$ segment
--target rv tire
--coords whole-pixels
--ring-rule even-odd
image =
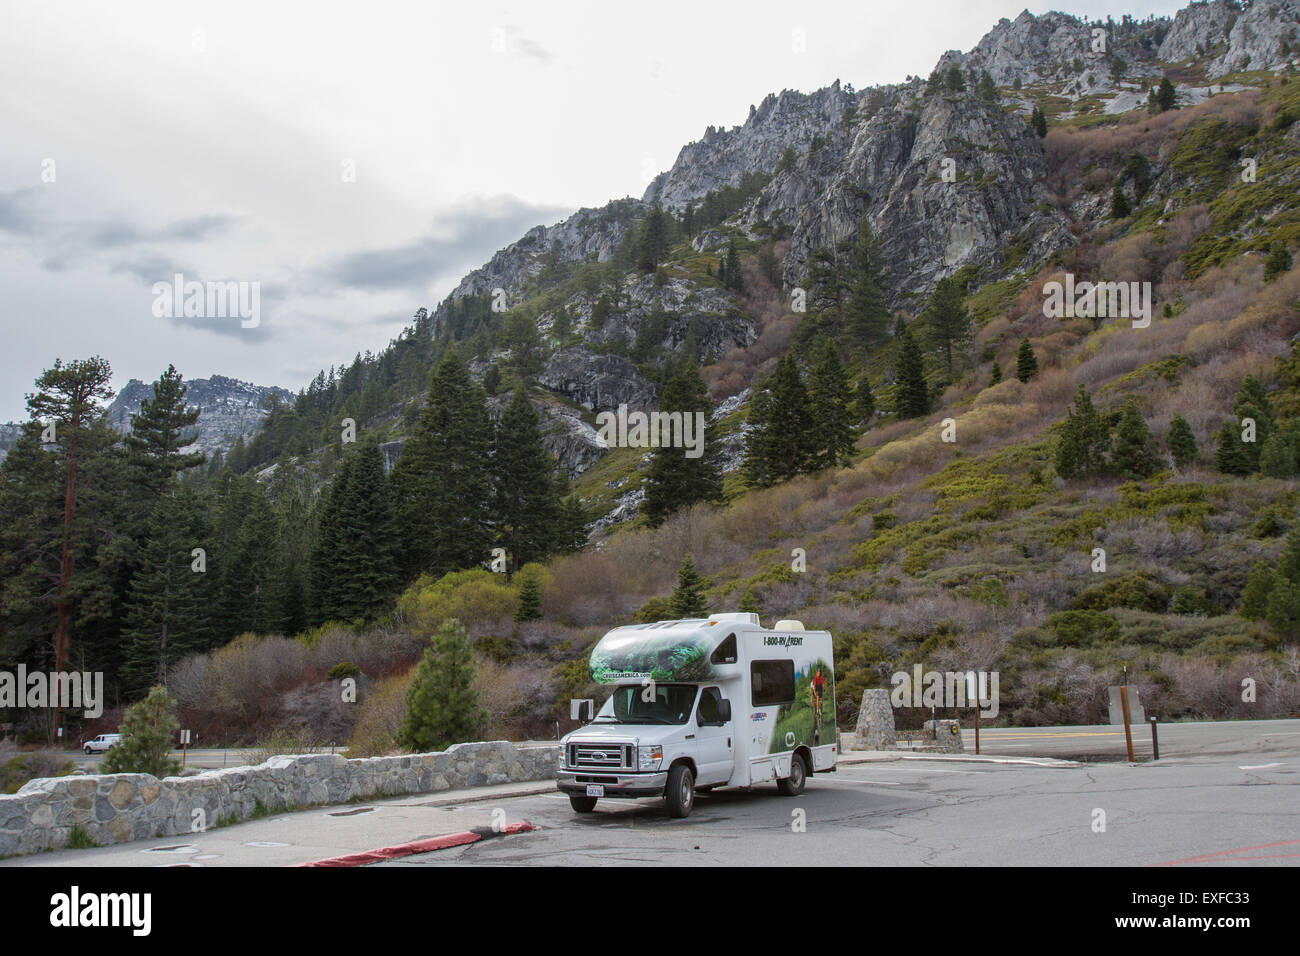
[[[694,775],[689,765],[682,763],[671,768],[665,791],[665,802],[670,817],[677,818],[687,817],[693,808],[694,796]]]
[[[597,798],[576,794],[570,794],[569,798],[573,811],[580,813],[590,813],[594,811],[597,802]]]
[[[795,753],[791,758],[790,777],[778,780],[778,788],[783,795],[790,796],[796,796],[803,792],[806,784],[806,767],[803,756]]]

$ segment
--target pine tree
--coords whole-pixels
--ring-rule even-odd
[[[1196,460],[1198,450],[1194,435],[1188,422],[1181,415],[1174,413],[1166,438],[1166,442],[1171,456],[1176,466],[1180,468],[1184,468]]]
[[[681,619],[705,617],[708,612],[704,591],[708,584],[707,580],[696,571],[691,554],[687,555],[678,569],[678,582],[669,599],[670,611],[674,619]]]
[[[1270,282],[1291,269],[1293,265],[1293,258],[1283,242],[1273,242],[1270,246],[1270,250],[1265,262],[1264,275],[1265,282]]]
[[[185,485],[161,495],[150,516],[137,572],[132,579],[123,638],[128,643],[123,677],[126,691],[140,694],[155,684],[165,685],[169,669],[186,654],[206,649],[211,632],[209,623],[216,591],[215,578],[196,568],[194,549],[209,546],[206,524],[195,493]]]
[[[1159,470],[1160,462],[1151,433],[1134,400],[1130,399],[1123,407],[1117,427],[1112,467],[1123,480],[1136,480],[1149,477]]]
[[[1275,574],[1269,562],[1262,560],[1255,562],[1248,574],[1241,598],[1240,615],[1249,620],[1262,620],[1267,612],[1269,596],[1275,585]]]
[[[525,573],[521,577],[518,607],[514,619],[518,623],[542,618],[540,586],[535,574]]]
[[[1224,474],[1247,475],[1255,470],[1248,453],[1246,444],[1241,441],[1239,429],[1231,422],[1225,422],[1216,435],[1215,468]]]
[[[654,449],[644,479],[645,497],[642,509],[649,523],[655,527],[677,509],[701,502],[720,502],[722,498],[722,475],[715,424],[710,419],[713,407],[695,361],[690,356],[667,380],[661,395],[659,412],[681,415],[683,422],[692,421],[692,430],[703,415],[704,428],[702,435],[693,430],[692,435],[703,444],[697,457],[688,457],[692,449],[660,446]]]
[[[428,401],[392,472],[391,482],[402,540],[405,576],[411,577],[424,570],[438,577],[448,572],[475,566],[487,560],[491,543],[489,523],[493,486],[490,456],[492,430],[482,390],[472,381],[465,366],[454,351],[449,351],[437,368],[430,389]]]
[[[869,428],[877,409],[875,396],[868,377],[864,375],[858,385],[855,395],[855,410],[858,420],[866,423]]]
[[[495,482],[493,517],[499,543],[509,555],[511,574],[527,563],[543,560],[553,549],[560,512],[560,499],[552,477],[554,462],[543,446],[539,417],[525,389],[521,386],[515,390],[496,427],[492,463]]]
[[[206,457],[203,452],[182,453],[182,448],[192,444],[196,433],[190,430],[198,421],[200,408],[187,408],[185,400],[187,389],[180,374],[172,364],[153,385],[153,399],[143,399],[139,412],[131,416],[131,429],[125,438],[129,462],[147,499],[154,499],[166,489],[178,473],[205,463]]]
[[[1108,473],[1110,454],[1110,431],[1105,421],[1099,414],[1082,384],[1061,430],[1055,452],[1055,467],[1059,476],[1067,480],[1100,476]]]
[[[1022,338],[1017,354],[1017,378],[1023,383],[1027,383],[1039,370],[1037,358],[1027,338]]]
[[[1111,204],[1111,218],[1116,219],[1122,219],[1128,217],[1132,211],[1127,196],[1118,180],[1116,181],[1112,191]]]
[[[556,550],[561,553],[569,553],[580,551],[586,544],[588,535],[587,526],[590,520],[585,507],[577,493],[567,494],[561,504],[561,512],[557,527]]]
[[[124,738],[107,751],[101,761],[99,771],[105,774],[130,773],[146,773],[161,779],[179,772],[179,763],[169,756],[176,743],[176,735],[179,725],[176,715],[176,703],[163,686],[154,686],[144,699],[128,707],[119,729]]]
[[[55,631],[53,670],[63,671],[71,637],[73,609],[74,549],[79,456],[82,446],[102,410],[101,403],[111,396],[111,367],[106,360],[96,356],[86,360],[75,360],[65,365],[59,359],[36,380],[36,392],[27,396],[27,407],[31,418],[53,426],[63,483],[64,501],[56,607],[57,622]]]
[[[1260,452],[1260,472],[1267,477],[1285,479],[1294,477],[1297,472],[1297,451],[1296,436],[1293,430],[1286,432],[1276,431],[1264,442]]]
[[[665,215],[656,202],[650,206],[642,223],[638,243],[637,267],[648,274],[654,272],[667,254],[668,248],[668,233]]]
[[[726,267],[726,286],[739,294],[744,291],[742,273],[735,241],[730,240],[725,261]]]
[[[1176,90],[1167,76],[1162,78],[1155,95],[1155,101],[1159,112],[1163,112],[1174,108],[1176,104]]]
[[[982,70],[977,90],[981,99],[990,104],[996,103],[998,98],[997,89],[992,77],[987,70]]]
[[[1041,138],[1045,137],[1047,133],[1047,123],[1045,115],[1040,107],[1035,106],[1032,111],[1030,124],[1037,135]]]
[[[849,462],[855,440],[853,402],[853,390],[846,370],[840,360],[839,349],[829,338],[823,338],[815,349],[816,363],[809,377],[808,394],[814,431],[813,450],[813,467],[821,468],[845,465]]]
[[[1233,407],[1239,429],[1238,438],[1241,450],[1249,464],[1251,473],[1259,470],[1261,446],[1276,432],[1276,421],[1268,396],[1259,380],[1254,375],[1247,375],[1240,384]],[[1241,440],[1241,432],[1245,430],[1247,418],[1255,423],[1254,441]]]
[[[928,414],[930,407],[930,397],[924,373],[924,363],[921,351],[912,336],[910,329],[906,329],[902,334],[899,353],[895,399],[895,410],[900,418],[917,418]]]
[[[419,665],[406,696],[406,715],[397,736],[400,745],[413,752],[443,751],[453,744],[475,740],[481,733],[488,717],[479,705],[479,694],[475,687],[476,667],[467,632],[458,620],[450,617],[442,623]]]
[[[812,411],[802,379],[791,355],[787,353],[779,362],[772,376],[756,386],[747,421],[746,454],[742,472],[748,484],[757,487],[766,487],[785,480],[811,468],[814,455]]]
[[[921,317],[928,339],[934,346],[943,350],[945,354],[947,371],[950,379],[954,369],[953,353],[969,341],[971,334],[971,316],[964,303],[961,285],[954,277],[940,279]]]
[[[848,303],[844,310],[847,325],[846,330],[853,344],[871,350],[885,343],[889,326],[890,312],[885,298],[881,264],[883,258],[868,221],[864,219],[861,225],[853,259],[852,269],[854,278],[850,287]]]
[[[991,373],[990,382],[990,386],[996,385],[1002,382],[1003,378],[1003,375],[1000,363],[994,362]]]

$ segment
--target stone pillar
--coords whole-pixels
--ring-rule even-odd
[[[955,720],[939,720],[937,736],[934,732],[934,721],[925,721],[924,729],[928,734],[934,735],[931,744],[941,753],[963,753],[964,749],[959,722]]]
[[[852,741],[852,750],[889,750],[895,746],[896,742],[894,717],[888,689],[867,689],[863,693],[856,729]]]

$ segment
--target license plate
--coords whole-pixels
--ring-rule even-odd
[[[586,795],[590,797],[603,797],[605,794],[605,789],[603,785],[588,785],[586,789]]]

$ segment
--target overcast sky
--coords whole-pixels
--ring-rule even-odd
[[[945,49],[971,49],[1000,17],[1016,17],[1024,0],[852,0],[842,3],[649,3],[213,2],[36,3],[0,0],[0,275],[4,346],[0,350],[0,421],[25,419],[24,394],[52,361],[101,354],[112,363],[117,388],[133,377],[152,382],[171,362],[189,379],[217,373],[297,390],[319,369],[384,347],[420,306],[432,307],[470,270],[531,227],[625,195],[640,196],[650,179],[710,125],[736,126],[767,93],[789,88],[810,91],[840,79],[859,88],[928,73]],[[255,329],[235,320],[155,317],[153,285],[178,273],[197,281],[259,282],[262,320]],[[1029,7],[1095,17],[1173,13],[1179,2],[1077,0]],[[795,52],[794,31],[802,31],[806,50]]]

